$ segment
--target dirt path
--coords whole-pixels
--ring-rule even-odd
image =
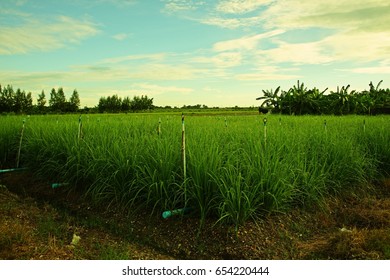
[[[390,179],[378,185],[375,194],[362,197],[349,196],[342,200],[330,200],[321,212],[317,210],[294,210],[289,213],[266,217],[256,224],[248,223],[236,233],[228,226],[215,225],[213,221],[208,221],[202,232],[198,232],[199,222],[196,217],[175,218],[164,220],[156,216],[139,215],[130,217],[111,210],[93,209],[78,197],[52,190],[46,183],[36,181],[28,174],[14,174],[0,177],[0,259],[390,259]]]

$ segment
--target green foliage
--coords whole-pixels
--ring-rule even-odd
[[[350,114],[366,114],[370,115],[377,114],[390,114],[390,89],[379,89],[381,80],[375,88],[370,81],[370,89],[359,92],[353,90],[349,92],[350,85],[344,86],[340,88],[338,86],[336,91],[332,91],[327,95],[324,93],[328,90],[320,91],[318,88],[308,89],[303,84],[298,81],[296,87],[295,85],[287,91],[281,90],[279,86],[275,91],[263,90],[263,95],[256,100],[264,100],[260,108],[265,108],[270,109],[275,113],[301,115],[312,114],[316,115],[327,114],[341,115]]]

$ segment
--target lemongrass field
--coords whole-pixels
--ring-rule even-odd
[[[248,220],[261,218],[265,213],[284,212],[295,207],[320,206],[327,197],[357,191],[390,174],[390,116],[285,116],[273,115],[221,116],[217,115],[203,116],[185,115],[185,148],[182,139],[182,119],[180,114],[155,114],[102,115],[83,115],[80,120],[78,115],[16,116],[0,116],[0,165],[1,169],[15,167],[20,146],[19,167],[26,167],[37,176],[50,182],[68,184],[60,188],[82,193],[91,203],[105,207],[119,207],[133,213],[141,210],[160,215],[162,211],[186,207],[203,222],[208,218],[238,226]],[[186,157],[183,163],[183,149]],[[20,143],[23,124],[23,137]]]

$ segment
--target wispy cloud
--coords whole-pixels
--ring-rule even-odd
[[[238,66],[240,65],[242,60],[242,56],[240,52],[223,52],[215,55],[203,56],[199,56],[191,58],[189,61],[193,63],[200,63],[205,65],[211,68],[217,69],[222,68],[228,68]]]
[[[129,34],[123,33],[118,33],[120,34],[116,34],[111,37],[114,39],[120,41],[122,41],[128,38],[129,36]]]
[[[297,0],[283,1],[277,0],[263,13],[263,17],[269,27],[275,27],[292,29],[297,28],[304,28],[316,26],[340,29],[353,28],[359,29],[363,26],[385,21],[388,22],[388,13],[390,6],[387,0],[358,0],[354,1],[346,0],[330,0],[325,2],[321,2],[308,0]],[[388,30],[390,25],[381,27]]]
[[[241,14],[251,12],[256,10],[260,7],[270,4],[274,0],[222,0],[217,4],[216,9],[219,12],[233,14]]]
[[[261,21],[261,17],[257,16],[249,17],[245,17],[227,18],[220,16],[212,15],[210,15],[205,17],[199,18],[195,18],[194,20],[198,21],[204,24],[216,26],[227,29],[236,29],[242,27],[250,27],[256,25],[258,25]]]
[[[137,83],[132,85],[134,92],[138,93],[138,94],[142,93],[152,95],[158,95],[166,93],[177,93],[186,94],[190,93],[194,91],[192,88],[185,87],[169,86],[163,86],[154,84],[146,83]]]
[[[95,35],[99,32],[97,25],[87,20],[76,19],[66,16],[62,16],[52,17],[50,21],[42,20],[27,14],[17,13],[7,15],[18,17],[23,24],[13,25],[8,25],[5,19],[0,26],[0,54],[10,54],[25,53],[33,51],[46,51],[64,47],[74,44],[79,44],[82,40]]]
[[[250,72],[244,73],[239,74],[235,75],[235,79],[242,81],[264,81],[271,80],[275,81],[286,80],[294,80],[300,78],[302,74],[297,74],[300,72],[300,68],[286,67],[281,67],[274,65],[264,64],[262,65],[260,64],[256,67],[252,68]]]
[[[206,3],[202,1],[186,0],[163,0],[161,1],[165,3],[162,11],[169,14],[179,13],[189,11],[193,11],[205,4]]]
[[[125,62],[141,60],[146,61],[161,61],[165,59],[167,55],[166,53],[153,53],[151,54],[147,54],[133,55],[123,56],[117,57],[107,58],[101,61],[101,63],[106,64],[113,64]]]
[[[178,0],[166,0],[162,11],[167,14],[174,15],[190,20],[199,22],[203,24],[215,26],[228,29],[236,29],[242,27],[248,27],[257,25],[261,22],[262,18],[260,14],[252,16],[247,16],[246,14],[257,10],[263,6],[267,5],[274,0],[228,0],[216,1],[217,3],[210,1]]]
[[[247,50],[251,50],[256,49],[257,46],[260,40],[267,38],[269,38],[284,33],[284,30],[274,30],[268,32],[251,36],[246,36],[236,39],[218,42],[214,44],[213,49],[216,51],[225,51],[239,49]]]
[[[385,0],[331,0],[324,2],[308,0],[222,0],[213,6],[207,5],[208,10],[200,16],[194,13],[186,18],[205,24],[229,29],[244,28],[251,30],[256,27],[265,27],[265,33],[218,42],[214,44],[213,50],[219,52],[235,50],[256,52],[256,56],[263,56],[262,60],[272,61],[276,63],[284,62],[317,64],[348,60],[366,62],[378,59],[383,59],[388,55],[390,47],[390,3]],[[330,31],[307,43],[307,35],[301,43],[299,37],[294,38],[294,43],[283,40],[283,32],[302,30],[307,30],[309,35],[316,28]],[[267,38],[268,43],[273,43],[265,51],[258,43]],[[189,6],[192,1],[181,0],[176,2]],[[250,11],[252,16],[246,16]],[[242,55],[249,56],[250,52]]]
[[[345,71],[354,73],[365,74],[390,74],[390,65],[388,66],[382,66],[364,67],[348,69],[342,69],[342,71]]]
[[[213,51],[223,51],[240,50],[245,57],[256,57],[256,61],[275,63],[320,64],[344,61],[367,62],[388,57],[390,46],[390,7],[389,1],[378,0],[357,1],[357,2],[333,0],[321,3],[308,0],[274,1],[230,0],[228,1],[220,1],[215,10],[221,13],[229,13],[233,15],[228,18],[215,14],[210,18],[200,20],[206,24],[211,24],[226,28],[235,28],[245,26],[255,26],[260,24],[270,30],[264,33],[215,43],[213,47]],[[299,37],[294,38],[294,44],[284,40],[282,35],[289,31],[306,30],[309,35],[315,27],[330,31],[307,43],[307,36],[303,38],[306,42],[301,42]],[[255,11],[260,7],[265,7],[258,14],[249,18],[241,15],[247,11]],[[262,39],[270,45],[265,50],[261,44]]]
[[[117,6],[118,7],[130,6],[135,4],[139,1],[137,0],[94,0],[95,4],[104,3],[105,3]],[[78,1],[80,0],[76,0]]]
[[[235,76],[236,79],[242,81],[257,81],[272,80],[276,81],[285,80],[289,80],[296,79],[302,77],[299,75],[277,74],[278,73],[247,73],[245,74],[239,74]]]

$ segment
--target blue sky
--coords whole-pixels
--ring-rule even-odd
[[[262,89],[273,89],[279,86],[286,90],[300,80],[308,87],[335,90],[338,86],[351,85],[351,89],[366,90],[370,81],[376,84],[383,79],[382,88],[390,87],[390,2],[386,0],[330,0],[326,1],[298,0],[219,0],[212,1],[173,0],[0,0],[0,84],[9,84],[33,93],[34,100],[43,89],[48,99],[51,88],[63,87],[68,98],[76,87],[80,95],[82,106],[95,106],[101,96],[116,94],[120,96],[148,95],[154,99],[154,104],[161,106],[169,105],[174,106],[205,104],[209,106],[248,106],[259,105],[255,98],[261,96]]]

